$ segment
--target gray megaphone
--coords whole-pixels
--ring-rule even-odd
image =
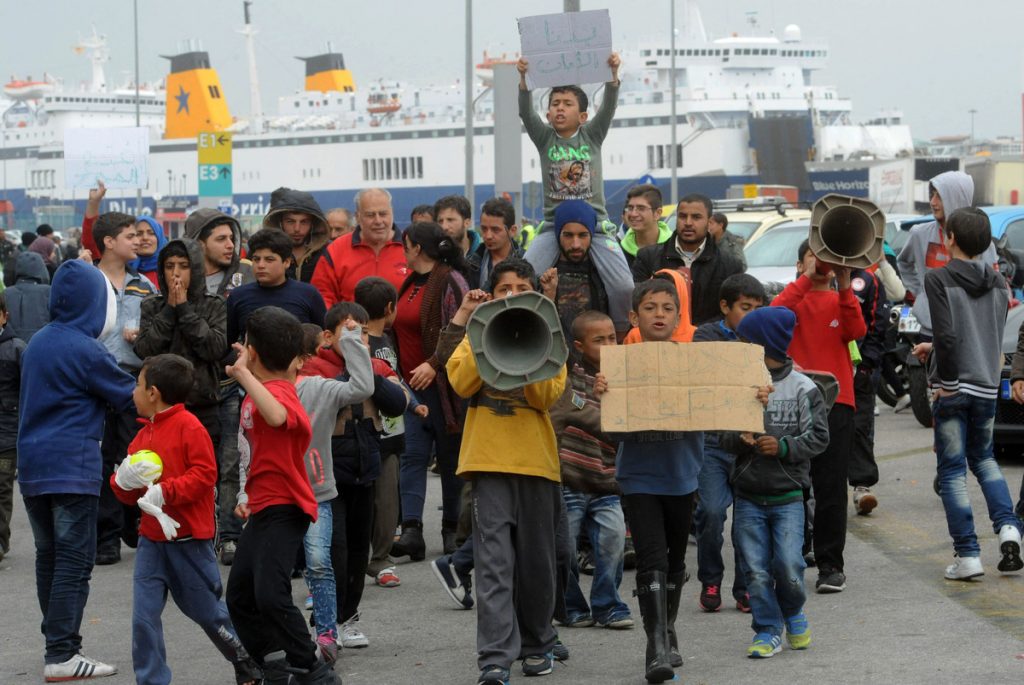
[[[554,377],[566,363],[568,351],[556,306],[551,300],[536,292],[525,293],[491,301],[479,306],[467,324],[467,332],[481,379],[489,386],[497,390],[506,391]]]
[[[812,208],[809,236],[809,248],[819,261],[854,268],[867,268],[879,262],[884,257],[885,216],[878,206],[868,200],[837,194],[829,194],[816,201]]]

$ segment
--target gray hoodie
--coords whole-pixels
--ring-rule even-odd
[[[334,472],[332,454],[332,438],[337,422],[339,410],[349,405],[362,402],[371,396],[374,390],[374,381],[369,350],[362,342],[360,332],[343,330],[340,342],[341,353],[350,380],[342,381],[316,376],[301,376],[297,379],[296,392],[310,419],[312,430],[311,442],[304,461],[317,503],[328,501],[338,496]]]
[[[920,323],[922,334],[932,336],[931,318],[924,285],[925,272],[945,265],[951,260],[943,244],[944,233],[938,221],[933,221],[912,228],[910,237],[898,257],[900,274],[907,291],[916,296],[912,312]],[[973,202],[974,184],[972,178],[963,172],[949,171],[932,178],[930,182],[942,200],[944,216],[948,217],[957,209],[971,206]],[[994,243],[981,256],[984,263],[995,265],[998,260]]]
[[[49,273],[40,255],[32,252],[22,252],[16,258],[16,283],[7,289],[5,293],[9,316],[8,325],[12,332],[27,343],[35,333],[50,321],[49,307],[50,291],[50,282]]]

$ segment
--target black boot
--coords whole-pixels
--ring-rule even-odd
[[[670,664],[668,632],[667,631],[667,587],[666,574],[659,570],[636,574],[637,595],[647,639],[645,679],[650,683],[661,683],[674,677],[674,672]]]
[[[678,646],[678,641],[674,625],[676,620],[681,597],[682,587],[688,579],[685,569],[682,573],[671,574],[667,575],[667,629],[670,647],[670,665],[674,668],[682,667],[683,661]]]
[[[422,531],[422,522],[414,520],[410,520],[402,522],[402,533],[399,540],[392,545],[391,552],[391,556],[396,557],[409,556],[411,561],[422,561],[425,557],[425,544]]]
[[[263,676],[262,685],[288,685],[291,681],[291,670],[288,665],[284,651],[275,651],[265,656],[262,668]]]
[[[442,538],[444,554],[449,555],[453,553],[459,548],[456,540],[458,523],[442,520]]]
[[[319,660],[314,668],[304,673],[298,673],[293,676],[292,682],[296,685],[342,685],[342,677],[334,671],[333,665]]]

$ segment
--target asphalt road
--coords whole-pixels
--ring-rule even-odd
[[[744,658],[752,634],[748,617],[726,605],[718,614],[704,614],[697,608],[698,583],[686,586],[678,626],[685,663],[677,679],[687,683],[845,683],[1020,683],[1024,677],[1024,574],[1001,577],[996,568],[998,549],[978,487],[969,479],[986,574],[979,582],[961,583],[943,580],[942,572],[953,556],[940,502],[931,489],[934,470],[930,430],[920,428],[911,416],[884,410],[878,422],[877,453],[882,475],[876,490],[881,504],[870,517],[851,516],[846,551],[847,591],[833,595],[810,594],[806,608],[813,634],[812,648],[803,652],[785,651],[769,661]],[[368,586],[363,601],[361,626],[371,642],[367,649],[343,651],[339,669],[346,684],[473,683],[476,677],[474,612],[458,610],[439,587],[426,562],[399,564],[401,587],[390,589]],[[41,682],[43,643],[34,586],[32,541],[22,504],[17,500],[11,553],[0,564],[0,685]],[[633,572],[626,572],[621,592],[639,622],[636,630],[560,629],[561,638],[571,648],[571,658],[544,681],[550,683],[642,683],[644,639],[635,598],[631,598]],[[86,654],[119,665],[122,673],[99,682],[112,684],[131,683],[131,583],[133,552],[126,549],[121,564],[95,569],[83,630]],[[177,684],[233,683],[232,669],[206,639],[171,603],[163,613],[168,656]],[[427,521],[428,560],[440,553],[440,483],[430,478]],[[1024,461],[1002,462],[1015,501],[1019,490]],[[294,581],[297,602],[306,594],[303,582]],[[695,549],[687,553],[691,570],[696,566]],[[810,588],[816,576],[811,568],[805,577]],[[523,677],[513,668],[515,681]]]

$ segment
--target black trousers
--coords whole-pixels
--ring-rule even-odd
[[[137,415],[134,409],[123,412],[115,412],[108,409],[105,419],[101,451],[103,466],[97,525],[97,550],[116,550],[120,548],[120,541],[122,537],[131,548],[137,545],[139,513],[138,507],[125,505],[119,501],[113,493],[109,481],[117,466],[121,463],[127,454],[127,448],[142,426],[137,421]]]
[[[848,488],[847,483],[851,444],[854,433],[854,408],[837,402],[829,413],[828,421],[830,434],[829,444],[825,451],[811,460],[811,477],[815,503],[813,533],[814,550],[817,567],[822,574],[833,571],[842,571],[844,567],[843,555],[847,525]]]
[[[251,656],[261,663],[267,654],[283,649],[291,666],[310,670],[317,663],[316,651],[302,614],[293,602],[291,588],[291,572],[294,561],[310,523],[310,518],[295,505],[274,505],[266,508],[251,516],[238,541],[235,558],[229,575],[226,596],[228,610],[241,642]]]
[[[878,371],[860,365],[854,376],[854,386],[856,407],[854,418],[854,436],[852,444],[849,465],[848,479],[851,486],[860,486],[871,487],[878,482],[879,474],[873,449],[874,445],[875,418],[874,413],[876,394],[880,378]]]
[[[622,507],[628,514],[632,537],[636,553],[637,573],[660,571],[669,574],[677,574],[685,571],[685,555],[691,524],[695,492],[684,496],[677,496],[642,494],[622,495]]]
[[[349,485],[337,483],[338,495],[332,502],[333,523],[331,545],[331,559],[336,583],[338,623],[343,623],[353,617],[358,611],[365,584],[365,575],[369,557],[373,515],[374,485]]]

